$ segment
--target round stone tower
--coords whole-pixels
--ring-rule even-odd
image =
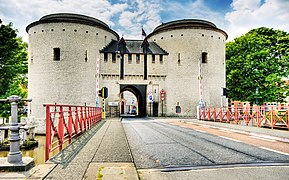
[[[112,40],[119,40],[118,34],[112,30],[102,21],[87,16],[75,14],[59,13],[61,14],[53,14],[42,17],[39,21],[34,22],[27,26],[26,30],[29,36],[29,62],[28,83],[29,97],[33,99],[29,107],[31,117],[34,117],[38,125],[37,132],[41,133],[45,132],[45,109],[42,103],[74,104],[72,105],[95,105],[96,97],[97,66],[97,62],[100,56],[99,50],[104,48]]]
[[[166,105],[167,109],[166,116],[175,116],[179,114],[181,116],[196,116],[197,109],[196,108],[200,100],[200,91],[202,91],[203,100],[207,106],[216,107],[220,107],[225,104],[225,99],[221,93],[222,88],[226,87],[225,74],[225,42],[227,38],[227,34],[222,30],[216,27],[213,23],[204,20],[188,19],[164,23],[154,29],[152,33],[148,35],[148,41],[156,42],[158,45],[169,53],[167,61],[168,66],[166,82],[165,83],[165,89],[167,89],[167,97]],[[202,82],[202,87],[200,87],[200,77]],[[181,111],[181,113],[176,113],[177,109]],[[198,75],[201,69],[201,77]]]

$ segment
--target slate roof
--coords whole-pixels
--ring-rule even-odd
[[[110,32],[114,34],[118,39],[119,37],[119,36],[116,32],[109,28],[109,26],[105,23],[95,18],[83,15],[70,13],[58,13],[54,14],[51,14],[44,16],[38,21],[36,21],[30,24],[26,27],[27,34],[30,28],[39,24],[54,23],[62,23],[64,22],[82,24],[89,25],[95,27],[95,26]]]
[[[146,53],[149,54],[165,55],[169,54],[154,42],[148,42],[145,40],[124,40],[126,41],[120,40],[121,41],[112,40],[106,47],[99,51],[102,53],[116,53],[118,50],[120,53],[129,54],[144,54],[146,49]]]
[[[148,38],[152,36],[161,32],[173,30],[178,29],[206,29],[216,31],[221,33],[225,35],[225,36],[227,40],[228,36],[226,32],[218,28],[217,27],[214,23],[205,20],[193,19],[182,19],[184,20],[179,20],[167,22],[168,23],[163,23],[155,28],[152,33],[151,33],[145,38]]]

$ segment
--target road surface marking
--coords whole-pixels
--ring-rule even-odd
[[[287,153],[286,153],[272,149],[264,147],[259,147],[262,149],[274,152],[285,155],[289,156],[289,154]]]
[[[231,130],[225,129],[220,129],[219,131],[225,132],[230,134],[234,133],[230,131]]]
[[[284,142],[289,143],[289,139],[287,138],[278,137],[269,135],[266,135],[262,134],[264,135],[255,133],[249,133],[253,136],[254,135],[255,136],[264,137],[262,138],[272,139],[272,140]]]
[[[200,130],[195,129],[195,131],[201,132],[204,133],[208,133],[206,131]]]
[[[248,132],[239,130],[231,129],[230,131],[237,133],[244,134],[250,134]]]
[[[258,136],[249,136],[256,139],[258,139],[272,142],[276,142],[276,140],[268,139]]]
[[[231,138],[223,136],[219,136],[219,137],[229,140],[237,142],[241,142],[242,141]]]

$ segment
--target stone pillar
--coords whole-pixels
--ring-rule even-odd
[[[32,168],[35,164],[34,159],[30,157],[22,157],[22,154],[20,150],[20,137],[19,130],[20,128],[18,122],[18,106],[17,108],[18,103],[21,99],[19,96],[13,95],[4,100],[0,98],[0,102],[5,102],[9,101],[11,104],[11,123],[9,128],[10,132],[9,140],[10,142],[10,150],[8,156],[4,158],[0,157],[0,171],[26,171]],[[33,101],[30,99],[22,99],[24,101]]]
[[[17,164],[23,163],[22,160],[22,154],[20,150],[20,139],[18,121],[18,102],[22,99],[19,97],[14,95],[9,97],[8,96],[8,100],[11,104],[11,114],[12,122],[10,128],[9,128],[11,133],[9,138],[10,144],[10,151],[8,155],[7,159],[9,163],[19,163]]]

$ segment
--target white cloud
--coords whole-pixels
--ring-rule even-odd
[[[124,34],[126,38],[141,38],[141,26],[143,25],[146,31],[150,32],[158,25],[160,24],[159,5],[158,0],[122,0],[117,3],[112,4],[109,0],[99,0],[95,1],[91,0],[79,0],[75,1],[67,0],[31,0],[27,1],[19,0],[0,0],[0,16],[4,24],[13,22],[15,28],[19,29],[19,35],[22,36],[25,41],[28,41],[28,37],[25,31],[26,26],[31,23],[38,20],[45,15],[55,13],[65,12],[66,13],[77,13],[90,16],[101,20],[110,26],[114,30],[119,33]]]
[[[160,14],[159,13],[160,9],[159,7],[160,5],[158,1],[154,0],[139,0],[135,1],[131,0],[130,8],[121,13],[118,23],[123,27],[117,30],[120,31],[124,33],[125,34],[125,38],[130,39],[141,39],[141,28],[143,25],[143,27],[147,32],[151,32],[156,26],[160,24],[161,20]]]
[[[114,22],[112,20],[115,15],[123,11],[128,7],[128,3],[120,3],[112,4],[107,0],[99,0],[95,1],[87,0],[80,0],[76,1],[66,0],[31,0],[27,1],[19,0],[10,0],[8,1],[4,0],[0,0],[0,16],[4,24],[11,22],[13,22],[15,28],[19,29],[19,35],[23,37],[26,42],[27,40],[27,35],[25,31],[25,27],[29,24],[40,19],[43,16],[49,14],[62,12],[71,13],[77,13],[94,17],[103,21],[110,26],[114,26]]]
[[[141,39],[141,27],[143,26],[148,35],[154,28],[164,22],[180,19],[191,18],[202,19],[210,21],[217,25],[221,29],[225,30],[228,34],[230,40],[243,34],[254,28],[264,26],[282,30],[289,31],[288,18],[289,20],[289,0],[234,0],[231,4],[232,11],[225,15],[205,5],[205,0],[190,0],[186,1],[168,0],[119,0],[114,3],[110,0],[28,0],[0,0],[0,17],[5,25],[6,23],[13,22],[15,28],[19,29],[19,35],[23,37],[27,42],[27,35],[25,31],[26,26],[31,23],[38,20],[45,15],[53,13],[65,12],[68,13],[76,13],[90,16],[101,20],[110,26],[114,30],[120,34],[124,34],[125,38],[134,39]]]
[[[225,18],[230,22],[228,29],[229,41],[236,37],[238,37],[252,29],[262,27],[267,27],[282,30],[289,32],[288,20],[289,18],[289,0],[265,0],[263,4],[261,4],[262,0],[234,0],[231,5],[233,7],[233,11],[226,14]]]
[[[253,10],[257,8],[261,5],[261,1],[259,0],[248,0],[250,1],[246,0],[245,1],[243,0],[233,0],[232,4],[231,2],[231,7],[235,10],[237,11],[242,10]]]

